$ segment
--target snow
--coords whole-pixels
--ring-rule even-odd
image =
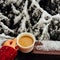
[[[8,4],[12,3],[16,3],[18,1],[16,0],[5,0],[6,4],[10,5]]]
[[[48,33],[47,34],[48,30],[48,25],[49,25],[48,23],[46,27],[45,25],[45,28],[42,30],[44,30],[40,38],[40,40],[46,40],[50,39],[50,37]]]
[[[22,15],[22,14],[17,15],[19,16],[15,16],[14,21],[14,26],[17,22],[18,24],[18,21],[21,19]]]
[[[16,4],[17,4],[18,7],[22,1],[23,0],[17,0]]]
[[[0,24],[5,31],[5,32],[9,33],[6,31],[9,31],[13,33],[14,33],[14,31],[10,29],[5,25],[1,22],[0,23]]]
[[[60,51],[60,42],[58,41],[39,41],[44,45],[38,45],[35,47],[37,50],[50,51],[56,51],[54,50],[59,51]]]
[[[0,3],[3,3],[3,0],[1,0]]]
[[[21,32],[25,30],[26,32],[25,28],[26,18],[24,18],[21,23],[21,27],[19,29],[20,33]],[[23,23],[23,21],[24,21],[24,22]]]
[[[2,47],[2,43],[10,39],[11,39],[15,38],[13,37],[8,36],[3,33],[1,34],[0,35],[0,47]]]
[[[16,9],[14,5],[12,3],[12,9],[14,14],[18,14],[21,13],[17,10]]]

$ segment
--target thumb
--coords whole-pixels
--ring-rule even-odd
[[[19,47],[17,45],[17,39],[16,38],[14,39],[13,40],[12,46],[17,50],[19,50]]]
[[[16,39],[17,38],[13,39],[13,41],[12,46],[16,47],[17,44],[15,43],[17,42]]]

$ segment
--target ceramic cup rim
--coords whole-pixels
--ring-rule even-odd
[[[22,48],[29,48],[33,46],[34,46],[36,40],[34,35],[31,33],[24,32],[24,33],[19,34],[17,37],[17,45]],[[19,44],[19,39],[23,36],[28,36],[32,38],[33,40],[33,42],[30,46],[26,47],[23,46]]]

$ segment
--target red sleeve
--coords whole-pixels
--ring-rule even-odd
[[[17,52],[17,51],[11,47],[5,46],[3,46],[0,50],[0,60],[14,60],[15,56],[16,58]]]

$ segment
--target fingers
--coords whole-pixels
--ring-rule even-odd
[[[16,46],[15,49],[18,50],[19,50],[19,46]]]
[[[3,45],[3,46],[7,46],[11,45],[12,41],[13,40],[7,40]]]
[[[16,39],[17,38],[13,39],[13,41],[12,45],[15,45],[17,41]]]
[[[13,39],[7,40],[8,41],[4,42],[3,46],[9,46],[15,48],[13,49],[17,49],[16,46],[17,46],[16,41],[17,43],[16,38]]]
[[[19,50],[19,47],[17,45],[17,39],[15,39],[17,38],[13,39],[13,44],[12,42],[13,47],[17,50]]]
[[[16,47],[17,43],[16,45],[16,38],[15,38],[12,43],[11,46]]]

